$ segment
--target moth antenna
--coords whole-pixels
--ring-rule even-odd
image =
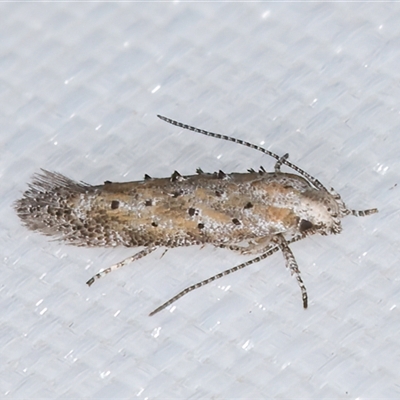
[[[236,143],[259,151],[271,157],[276,159],[279,163],[284,164],[298,173],[314,185],[316,189],[327,191],[320,181],[309,174],[286,159],[285,156],[281,157],[274,153],[259,146],[243,140],[220,134],[204,130],[188,125],[182,123],[157,114],[157,117],[164,121],[181,128],[196,132],[207,136]]]
[[[341,215],[352,215],[357,217],[361,217],[370,215],[375,213],[379,213],[377,208],[362,210],[356,210],[348,209],[341,198],[341,196],[332,188],[330,188],[329,192],[334,198],[339,206]]]
[[[223,277],[246,267],[252,264],[257,263],[262,260],[268,257],[278,251],[282,248],[280,243],[278,244],[271,244],[269,248],[266,252],[255,258],[231,268],[224,271],[209,278],[192,285],[186,288],[154,310],[148,316],[152,316],[166,308],[190,292]],[[285,239],[285,243],[294,260],[293,254],[288,246],[288,244],[298,241],[308,236],[304,234],[299,234],[287,241]],[[300,282],[297,278],[299,284],[303,282],[300,277]],[[304,283],[303,285],[302,291],[305,290]],[[303,294],[303,306],[304,304],[304,292]],[[290,268],[292,272],[295,269]],[[298,268],[297,267],[298,274],[299,274]],[[305,294],[305,295],[307,299],[307,294]]]
[[[360,217],[367,216],[373,214],[378,213],[378,209],[374,208],[373,209],[361,210],[349,210],[352,215],[355,216]]]

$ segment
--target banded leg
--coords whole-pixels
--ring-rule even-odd
[[[305,310],[308,306],[308,297],[306,288],[303,282],[301,277],[299,268],[295,258],[286,240],[282,234],[279,234],[276,242],[279,246],[281,250],[286,262],[286,267],[291,271],[291,275],[295,275],[297,281],[302,294],[303,306]]]
[[[89,286],[90,286],[97,280],[113,271],[114,271],[124,266],[140,259],[146,256],[158,248],[156,247],[148,247],[143,250],[139,252],[134,255],[127,258],[105,269],[101,270],[85,283]]]
[[[257,257],[244,263],[238,265],[230,269],[224,271],[207,279],[206,279],[188,287],[154,310],[148,315],[151,316],[161,311],[175,302],[190,292],[223,277],[246,267],[252,264],[257,263],[262,260],[268,257],[280,249],[280,244],[270,244],[264,249],[264,253]],[[286,244],[295,242],[304,238],[306,235],[297,235],[291,239],[287,242],[285,241]]]
[[[185,295],[192,291],[208,284],[214,281],[232,273],[244,268],[249,265],[256,263],[266,258],[274,253],[280,249],[277,245],[272,245],[270,249],[265,253],[253,259],[229,269],[222,272],[207,279],[190,286],[183,290],[175,296],[157,308],[148,315],[152,316],[172,304]]]
[[[281,171],[281,167],[285,160],[286,161],[288,159],[289,155],[288,152],[278,159],[278,160],[275,164],[274,171],[275,169],[275,173],[280,173]]]

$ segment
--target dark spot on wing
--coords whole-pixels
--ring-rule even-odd
[[[250,202],[248,202],[244,207],[244,209],[249,209],[253,207],[253,204]]]
[[[182,195],[184,193],[181,191],[177,191],[173,193],[172,196],[174,198],[176,198]]]
[[[303,232],[312,228],[313,226],[313,225],[310,221],[302,219],[300,222],[299,228],[300,232]]]

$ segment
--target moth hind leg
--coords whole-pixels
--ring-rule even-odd
[[[304,239],[307,235],[301,234],[295,236],[288,241],[281,235],[276,236],[270,244],[265,247],[263,253],[255,258],[238,265],[190,286],[183,290],[173,297],[151,312],[148,316],[152,316],[161,311],[192,291],[208,284],[227,275],[231,274],[248,266],[259,262],[265,259],[281,249],[286,245],[288,252],[292,254],[292,257],[296,266],[297,264],[291,251],[288,245],[291,243]],[[303,303],[307,309],[307,295],[306,290],[299,275],[300,273],[297,268],[297,272],[302,286],[302,293],[304,291],[305,295],[303,294]],[[294,271],[294,268],[290,269]],[[228,244],[226,247],[229,248]],[[305,297],[305,304],[304,302]]]
[[[291,275],[295,275],[297,281],[302,294],[303,306],[305,310],[308,306],[308,297],[306,288],[301,277],[301,274],[296,260],[293,253],[290,248],[288,243],[282,234],[278,234],[277,237],[276,242],[282,252],[286,263],[286,267],[291,271]]]
[[[140,259],[146,256],[152,252],[157,249],[157,245],[152,247],[147,247],[141,251],[132,256],[129,257],[107,268],[101,270],[86,282],[86,284],[90,287],[95,281],[116,270],[124,266]]]
[[[266,258],[274,253],[279,250],[280,247],[276,244],[271,244],[266,250],[266,252],[262,254],[255,258],[238,265],[232,268],[228,269],[209,278],[192,285],[186,288],[154,310],[148,316],[152,316],[161,311],[175,302],[190,292],[208,284],[227,275],[231,274],[252,264],[257,263],[262,260]],[[296,238],[295,240],[300,240]]]

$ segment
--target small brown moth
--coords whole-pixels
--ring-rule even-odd
[[[109,181],[97,186],[76,182],[60,174],[46,171],[35,175],[23,197],[14,204],[20,218],[28,228],[77,246],[110,246],[145,247],[133,256],[97,273],[86,283],[90,286],[96,280],[109,273],[149,254],[160,247],[172,248],[182,246],[211,244],[217,247],[229,249],[244,254],[260,254],[255,258],[188,287],[149,314],[154,315],[186,294],[213,281],[266,258],[279,250],[282,251],[287,267],[296,278],[302,294],[303,308],[308,307],[308,296],[296,261],[289,244],[314,234],[328,235],[341,233],[341,219],[347,215],[364,216],[378,212],[376,208],[362,211],[349,210],[334,189],[328,190],[316,179],[295,165],[288,161],[288,153],[281,157],[259,146],[235,138],[205,131],[164,117],[157,116],[170,124],[215,138],[230,141],[262,152],[276,159],[274,172],[268,172],[261,167],[258,172],[252,169],[245,173],[205,173],[198,168],[197,175],[182,176],[176,171],[168,178],[152,178],[146,174],[144,180],[124,183],[113,183]],[[280,172],[283,164],[298,173],[294,174]]]

